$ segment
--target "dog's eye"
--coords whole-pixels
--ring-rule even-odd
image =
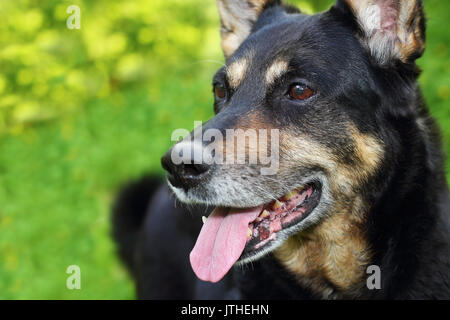
[[[226,88],[221,84],[215,84],[214,87],[214,92],[216,99],[218,99],[220,100],[225,98],[226,96]]]
[[[295,84],[290,87],[289,91],[289,95],[292,99],[299,100],[303,100],[307,99],[313,95],[315,93],[312,89],[305,85],[301,84]]]

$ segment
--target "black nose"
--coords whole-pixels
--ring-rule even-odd
[[[175,187],[182,188],[186,190],[195,186],[200,183],[204,181],[207,174],[210,171],[211,167],[210,165],[202,163],[194,163],[193,158],[189,161],[184,161],[178,164],[174,163],[172,156],[172,148],[162,157],[161,162],[162,166],[168,173],[168,179],[171,184]]]

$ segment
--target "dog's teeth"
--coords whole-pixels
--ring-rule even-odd
[[[265,218],[269,216],[269,214],[268,210],[263,210],[263,211],[260,215],[261,218]]]
[[[300,193],[304,191],[306,187],[306,185],[304,185],[296,189],[298,193],[299,192]]]
[[[250,227],[248,227],[247,234],[247,238],[250,239],[252,235],[252,231]]]
[[[283,204],[278,200],[276,200],[273,206],[273,209],[277,209],[281,208]]]
[[[206,216],[202,216],[202,220],[203,224],[207,221],[207,217]]]
[[[298,194],[298,192],[296,191],[291,191],[285,195],[284,198],[286,200],[288,200],[292,198]]]

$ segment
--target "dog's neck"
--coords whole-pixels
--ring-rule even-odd
[[[372,254],[368,240],[364,230],[361,212],[365,210],[361,199],[356,198],[352,201],[346,201],[336,202],[329,217],[316,226],[288,239],[274,254],[275,258],[293,275],[300,285],[307,288],[318,298],[324,299],[352,297],[358,296],[360,292],[365,285],[366,269],[372,260]]]
[[[275,259],[290,277],[294,276],[297,284],[288,281],[282,286],[290,296],[325,299],[344,298],[392,298],[417,285],[411,281],[414,275],[403,270],[412,270],[423,273],[426,278],[432,272],[427,265],[432,263],[426,259],[425,248],[430,245],[438,245],[445,246],[448,241],[443,238],[448,232],[449,221],[445,221],[444,207],[450,208],[449,201],[436,127],[422,109],[419,123],[405,120],[403,131],[399,133],[398,152],[390,162],[396,166],[387,166],[366,185],[372,186],[362,194],[355,194],[352,198],[340,198],[331,209],[329,217],[310,229],[288,239],[269,259]],[[371,265],[379,266],[381,271],[381,289],[370,290],[367,286],[367,280],[370,275],[366,269]],[[421,125],[420,136],[412,138],[407,127]],[[284,277],[283,271],[279,271],[278,282]],[[422,253],[422,262],[415,258]],[[450,263],[447,258],[441,263]],[[290,289],[286,289],[289,283]]]

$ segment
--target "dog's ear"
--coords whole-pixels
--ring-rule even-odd
[[[222,49],[226,58],[232,55],[234,52],[249,35],[254,24],[263,10],[269,7],[280,4],[281,0],[216,0],[220,16],[221,26]]]
[[[423,54],[425,47],[425,22],[422,3],[422,0],[338,0],[336,6],[338,9],[346,11],[350,13],[356,21],[359,29],[359,37],[376,61],[382,65],[386,65],[399,60],[405,63],[412,62]]]

